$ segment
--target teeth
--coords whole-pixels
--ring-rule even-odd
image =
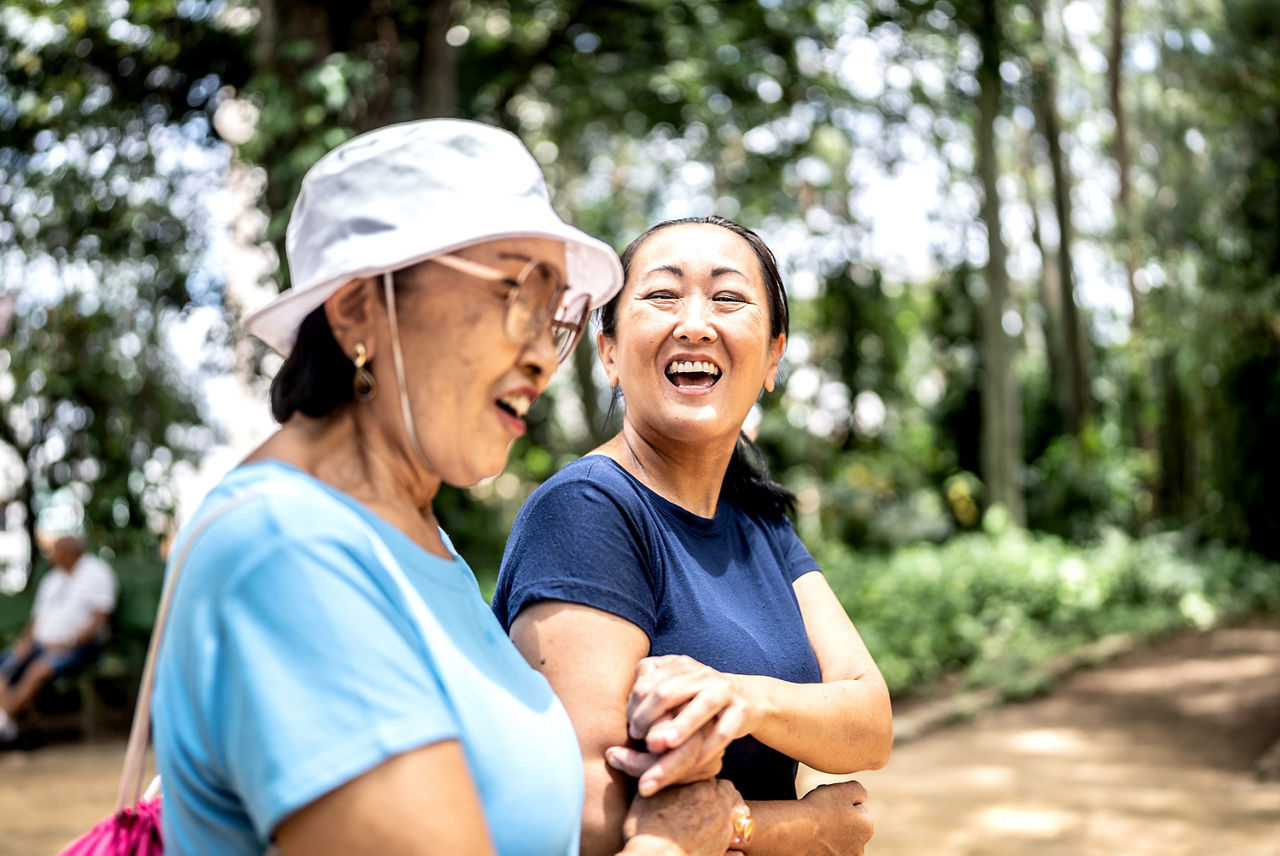
[[[517,417],[522,418],[528,410],[532,402],[528,396],[522,394],[515,393],[501,397],[498,401],[512,411]]]
[[[703,361],[673,361],[667,368],[667,374],[688,373],[705,373],[714,376],[720,376],[720,369],[711,362]]]

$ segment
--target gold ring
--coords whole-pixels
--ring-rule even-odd
[[[744,843],[749,842],[754,832],[754,820],[750,815],[746,809],[739,809],[734,811],[733,826],[733,830],[736,837]]]

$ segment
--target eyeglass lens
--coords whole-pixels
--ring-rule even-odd
[[[574,306],[559,307],[564,288],[557,269],[544,262],[532,259],[517,276],[517,287],[510,294],[506,318],[507,334],[513,341],[526,343],[532,341],[550,324],[559,360],[563,360],[571,350],[580,334],[586,319],[586,301],[576,301]],[[554,318],[558,308],[562,310],[559,318]]]

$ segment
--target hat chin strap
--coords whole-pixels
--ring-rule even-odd
[[[407,391],[402,354],[399,336],[392,274],[388,271],[383,273],[383,281],[385,300],[389,315],[392,351],[404,427],[408,436],[410,444],[420,464],[430,473],[431,467],[419,444]]]

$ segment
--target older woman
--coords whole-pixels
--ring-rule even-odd
[[[317,162],[305,179],[286,234],[293,288],[245,320],[247,328],[288,357],[273,382],[271,409],[283,426],[216,487],[179,537],[171,555],[181,568],[157,667],[154,740],[164,784],[165,843],[177,853],[260,854],[273,842],[284,854],[575,854],[580,826],[582,767],[570,721],[545,680],[526,665],[494,620],[469,570],[436,522],[431,502],[441,484],[471,485],[502,470],[511,443],[525,431],[524,414],[578,338],[588,311],[620,287],[620,271],[607,247],[564,223],[553,212],[537,165],[515,136],[471,122],[436,120],[387,127],[347,142]],[[625,853],[722,854],[731,843],[735,791],[706,784],[634,805]]]
[[[749,853],[860,853],[872,830],[858,783],[826,786],[796,801],[797,760],[832,774],[882,767],[892,747],[892,726],[887,688],[858,633],[784,515],[794,498],[757,469],[742,425],[761,390],[773,390],[787,331],[787,301],[773,255],[755,233],[726,220],[711,218],[660,223],[636,239],[623,253],[625,287],[602,311],[598,350],[610,383],[622,391],[626,405],[620,433],[543,484],[523,506],[509,539],[494,599],[495,612],[527,659],[546,675],[574,721],[587,766],[583,853],[613,852],[632,790],[652,793],[677,757],[714,769],[718,760],[689,736],[707,724],[735,740],[723,757],[723,772],[750,802],[757,829]],[[645,738],[643,747],[621,747],[627,739]]]

